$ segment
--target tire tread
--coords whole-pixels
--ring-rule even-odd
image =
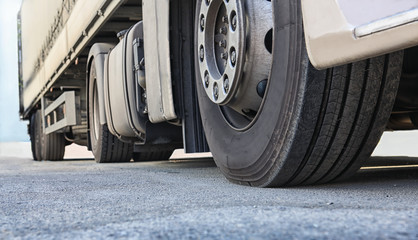
[[[132,158],[132,153],[133,149],[132,144],[128,143],[124,143],[115,136],[110,133],[106,124],[101,126],[101,137],[97,144],[99,144],[98,149],[95,153],[95,158],[96,162],[101,163],[110,163],[125,162],[129,162]]]
[[[399,70],[402,56],[401,52],[366,60],[356,63],[334,68],[331,75],[331,81],[326,81],[320,111],[312,139],[304,158],[297,170],[285,185],[293,185],[323,183],[349,176],[356,172],[371,154],[385,128],[395,97],[399,76]]]

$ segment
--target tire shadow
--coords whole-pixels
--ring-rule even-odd
[[[371,185],[377,185],[381,188],[385,186],[390,187],[397,186],[398,184],[407,185],[410,187],[418,188],[418,157],[371,157],[355,175],[350,178],[335,182],[323,185],[313,186],[311,187],[326,188],[358,188],[361,186],[369,187]]]
[[[217,167],[213,159],[214,158],[198,158],[196,159],[172,159],[168,161],[164,162],[160,162],[160,165],[167,167],[174,168],[182,168],[186,169],[201,168],[215,168]]]
[[[418,157],[371,157],[355,175],[347,179],[320,185],[300,186],[294,188],[348,188],[353,187],[357,188],[361,185],[367,185],[379,183],[392,186],[400,182],[407,182],[417,187],[418,190]],[[121,163],[124,164],[154,164],[164,168],[181,169],[210,168],[217,168],[213,158],[186,158],[184,159],[172,159],[168,161],[156,161],[134,162]],[[69,159],[62,160],[68,162],[86,161],[95,160],[93,159],[84,159],[73,158]],[[221,173],[219,171],[220,177],[223,177]]]
[[[42,161],[51,162],[74,162],[89,161],[93,161],[96,159],[92,158],[65,158],[61,160],[44,160]]]
[[[351,182],[377,181],[376,180],[382,181],[405,180],[409,180],[413,179],[418,180],[418,158],[414,157],[371,157],[361,169],[352,177]]]

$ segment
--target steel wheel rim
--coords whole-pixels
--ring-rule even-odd
[[[264,94],[267,89],[272,60],[272,21],[273,16],[271,2],[264,0],[247,0],[243,1],[235,0],[202,0],[200,7],[196,29],[197,47],[197,70],[207,97],[214,103],[218,105],[226,122],[234,129],[241,131],[248,129],[254,123],[263,104]],[[224,66],[219,63],[224,60]]]

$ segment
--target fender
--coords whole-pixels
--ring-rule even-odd
[[[415,0],[371,0],[367,1],[361,0],[302,0],[302,7],[304,26],[306,45],[311,62],[316,68],[321,69],[327,68],[373,57],[418,45],[418,2]]]
[[[96,65],[97,82],[98,94],[99,106],[100,122],[102,125],[107,123],[106,118],[105,108],[104,93],[104,78],[105,58],[108,53],[115,45],[107,43],[102,43],[98,44],[94,44],[90,50],[88,58],[87,75],[86,79],[89,79],[90,69],[91,64],[93,64],[93,59],[98,59],[94,62]],[[87,81],[86,84],[87,94],[89,94],[89,90],[88,88],[89,84]],[[86,97],[89,99],[89,96]]]

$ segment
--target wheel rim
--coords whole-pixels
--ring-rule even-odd
[[[215,104],[219,105],[225,119],[231,127],[241,131],[248,128],[255,119],[261,107],[264,95],[268,82],[272,59],[271,53],[272,37],[272,6],[270,1],[262,0],[203,0],[200,6],[199,17],[196,31],[198,46],[197,50],[198,66],[202,84],[208,98]]]

